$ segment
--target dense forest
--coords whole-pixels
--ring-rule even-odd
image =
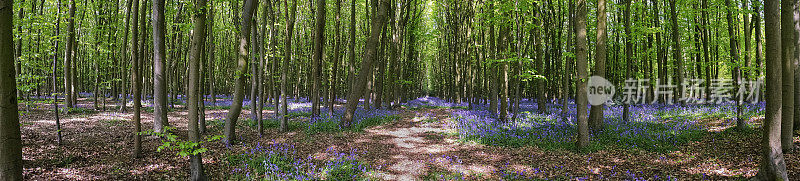
[[[701,180],[786,180],[799,177],[800,81],[800,0],[791,0],[276,0],[0,0],[0,180]]]

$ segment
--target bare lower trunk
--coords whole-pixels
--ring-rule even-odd
[[[577,65],[576,67],[578,76],[577,83],[577,97],[576,97],[578,134],[577,141],[577,148],[582,149],[588,146],[589,142],[588,124],[587,121],[587,99],[586,90],[587,70],[588,63],[587,56],[586,22],[587,16],[586,0],[577,0],[575,20],[576,40],[576,61]]]
[[[765,57],[766,67],[766,90],[769,90],[766,95],[765,119],[763,124],[761,146],[761,161],[757,178],[764,180],[788,180],[786,169],[786,165],[782,151],[780,139],[781,131],[782,104],[781,95],[782,87],[781,72],[781,47],[780,18],[778,8],[778,1],[774,0],[768,0],[764,3],[766,46],[767,53]]]
[[[606,53],[606,10],[605,12],[606,7],[605,0],[598,0],[597,8],[598,6],[597,15],[598,19],[597,34],[597,39],[594,70],[594,75],[605,78],[606,74],[606,67],[605,63],[607,54]],[[602,131],[603,127],[604,113],[604,105],[595,105],[591,106],[589,118],[589,123],[591,131],[596,132]]]
[[[247,0],[244,5],[241,24],[239,39],[239,46],[238,63],[236,73],[236,84],[234,90],[234,95],[233,102],[229,111],[224,128],[225,142],[228,144],[236,144],[236,139],[235,130],[239,115],[240,115],[242,107],[242,103],[245,93],[245,84],[248,68],[249,50],[248,50],[250,39],[252,17],[257,6],[257,0]]]
[[[794,63],[798,60],[795,54],[797,43],[797,31],[794,26],[795,16],[793,9],[797,8],[797,0],[782,0],[781,3],[781,55],[781,76],[782,82],[781,97],[782,101],[781,126],[781,144],[784,152],[790,152],[793,147],[793,135],[794,101]],[[766,90],[773,91],[771,89]]]
[[[17,99],[16,77],[14,67],[14,53],[12,29],[13,27],[13,0],[1,0],[0,3],[0,154],[0,180],[23,180],[23,173],[22,146]]]
[[[140,28],[137,26],[132,26],[133,28],[132,34],[133,34],[132,42],[131,57],[132,66],[131,73],[131,77],[133,97],[134,106],[133,111],[133,120],[135,124],[134,137],[134,144],[133,157],[136,158],[141,157],[141,136],[138,134],[141,130],[141,109],[140,84],[140,80],[141,76],[138,72],[139,62],[139,45],[138,37]],[[140,11],[139,7],[140,1],[138,0],[134,0],[133,7],[133,19],[134,25],[139,22],[140,15],[139,11]]]
[[[153,65],[154,103],[153,101],[154,115],[154,131],[158,132],[162,132],[164,127],[168,126],[167,109],[167,104],[166,100],[167,92],[166,81],[164,77],[166,65],[165,60],[166,56],[165,45],[165,31],[164,0],[155,0],[152,4],[152,15],[153,19],[152,23],[153,29],[153,46],[154,52]]]
[[[367,40],[360,70],[357,78],[351,86],[351,90],[347,97],[346,111],[340,126],[347,128],[351,128],[354,114],[359,101],[358,101],[365,89],[369,77],[372,70],[372,61],[376,55],[377,51],[377,46],[381,31],[386,23],[387,10],[389,5],[390,4],[383,1],[375,0],[373,2],[373,6],[379,6],[378,11],[372,19],[369,39]]]

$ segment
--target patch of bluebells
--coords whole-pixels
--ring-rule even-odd
[[[433,97],[425,96],[426,97],[422,97],[399,104],[401,105],[411,109],[428,108],[454,108],[458,107],[460,108],[467,107],[468,103],[467,102],[457,103],[452,103],[437,97]]]
[[[344,115],[346,109],[334,109],[334,115],[329,115],[326,107],[322,109],[320,117],[310,119],[306,131],[310,133],[326,132],[351,131],[361,131],[365,128],[382,124],[399,118],[397,115],[398,111],[382,109],[370,109],[366,110],[360,107],[356,109],[356,110],[353,116],[353,121],[351,124],[351,128],[344,128],[340,126],[341,119]]]
[[[678,146],[690,141],[699,139],[705,131],[707,125],[701,124],[704,119],[714,119],[721,120],[721,126],[734,125],[736,105],[731,104],[709,105],[673,105],[655,104],[630,106],[631,121],[622,121],[623,106],[619,105],[606,106],[604,110],[604,132],[590,133],[590,151],[601,149],[608,146],[642,149],[650,151],[665,151],[674,149]],[[562,105],[558,102],[547,102],[544,115],[537,113],[538,105],[535,100],[522,99],[519,106],[518,120],[510,120],[515,115],[510,112],[507,122],[502,123],[497,120],[497,113],[489,112],[486,104],[474,105],[472,110],[455,110],[451,116],[453,121],[449,125],[457,129],[459,137],[465,140],[473,140],[487,145],[504,146],[522,146],[533,145],[545,148],[573,148],[576,131],[575,118],[576,106],[572,104],[568,105],[568,113],[563,120],[561,113]],[[743,117],[749,117],[763,115],[764,103],[748,104],[743,106]],[[448,105],[440,102],[439,105]]]
[[[326,150],[326,154],[331,158],[324,160],[316,160],[311,156],[303,158],[298,156],[297,152],[293,144],[279,143],[274,141],[265,145],[258,143],[248,150],[241,154],[228,156],[227,160],[233,167],[232,171],[233,179],[242,180],[354,180],[365,177],[367,173],[377,169],[370,166],[359,160],[359,151],[354,149],[346,153],[334,151],[330,149]]]

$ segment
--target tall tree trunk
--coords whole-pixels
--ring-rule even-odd
[[[380,109],[382,106],[383,89],[384,81],[384,75],[386,66],[387,58],[385,53],[387,44],[389,43],[388,39],[388,35],[387,31],[389,26],[385,26],[388,28],[384,28],[384,33],[381,33],[381,37],[379,50],[377,56],[375,57],[376,61],[377,69],[377,73],[375,76],[373,91],[374,92],[373,103],[375,109]]]
[[[70,0],[69,15],[67,19],[68,26],[67,30],[67,34],[68,38],[66,42],[66,50],[64,64],[65,93],[66,106],[70,108],[74,108],[75,104],[74,99],[72,99],[74,92],[72,87],[74,87],[72,71],[71,67],[72,63],[71,63],[75,56],[75,27],[74,23],[75,15],[75,8],[73,0]]]
[[[376,55],[380,34],[386,22],[387,11],[389,4],[383,0],[374,0],[372,3],[373,7],[378,7],[377,13],[372,18],[371,22],[370,35],[365,45],[364,55],[362,60],[362,64],[357,78],[351,86],[350,92],[347,97],[346,110],[344,117],[340,123],[342,127],[350,129],[354,113],[359,101],[358,101],[365,89],[366,84],[372,70],[372,61]]]
[[[258,72],[259,68],[256,63],[257,63],[259,59],[257,43],[258,43],[258,34],[256,18],[252,19],[250,29],[251,32],[250,37],[250,41],[252,45],[250,48],[252,53],[250,57],[253,61],[250,61],[251,66],[250,71],[251,74],[250,79],[250,108],[251,112],[250,116],[252,121],[256,122],[257,126],[261,127],[261,122],[260,118],[261,112],[258,107],[259,107],[258,102],[259,104],[258,97],[260,97],[258,87]],[[257,15],[257,4],[253,15]]]
[[[322,67],[324,56],[325,33],[326,15],[326,0],[317,0],[314,4],[316,8],[315,24],[314,41],[314,50],[312,68],[312,73],[311,77],[313,80],[312,90],[308,92],[311,93],[312,105],[312,117],[318,117],[320,113],[320,99],[321,79],[322,79],[320,75]]]
[[[215,106],[215,101],[216,97],[214,96],[213,85],[214,70],[212,65],[215,63],[215,47],[213,30],[214,24],[214,1],[208,2],[207,17],[206,21],[209,21],[207,25],[207,29],[205,33],[207,37],[206,42],[204,49],[209,50],[210,55],[205,56],[202,60],[207,62],[200,64],[200,70],[205,70],[205,74],[209,75],[209,79],[208,81],[210,85],[208,88],[211,94],[211,103]],[[203,74],[201,71],[199,81],[198,92],[201,97],[200,101],[198,101],[198,114],[199,118],[198,123],[198,131],[201,135],[206,133],[207,127],[205,115],[205,91],[206,79],[203,78]]]
[[[755,57],[755,63],[757,68],[755,73],[757,77],[761,77],[761,71],[760,71],[763,66],[762,65],[763,47],[764,49],[763,44],[761,38],[762,37],[761,32],[761,22],[759,4],[761,4],[762,3],[758,0],[753,0],[753,3],[752,3],[754,15],[752,20],[754,29],[753,31],[754,33],[754,41],[756,45],[756,50],[755,48],[756,53],[754,59]],[[762,96],[766,96],[765,94]]]
[[[355,16],[356,10],[356,1],[352,0],[350,11],[351,9],[350,18],[350,37],[348,53],[350,57],[349,56],[348,67],[348,74],[347,83],[351,85],[353,81],[354,83],[356,61],[355,56],[356,56],[355,51],[355,38],[356,28],[355,30],[356,22]]]
[[[135,125],[134,138],[134,146],[133,157],[137,158],[141,157],[141,135],[137,134],[141,131],[141,87],[140,89],[141,81],[141,76],[138,70],[140,65],[139,62],[139,31],[141,27],[137,26],[132,26],[133,28],[132,34],[133,34],[132,42],[131,57],[132,66],[131,77],[133,97],[134,106],[133,109],[133,120]],[[144,17],[140,15],[139,10],[140,12],[139,4],[143,1],[135,0],[136,2],[133,3],[133,22],[139,22],[139,19]]]
[[[711,73],[712,62],[710,58],[711,48],[709,43],[711,37],[709,27],[709,23],[708,9],[708,0],[701,0],[701,7],[704,11],[701,11],[702,35],[702,43],[704,55],[704,59],[705,75],[704,73],[705,79],[705,97],[704,102],[708,103],[710,101],[711,89],[711,77],[712,71]]]
[[[606,54],[606,40],[607,36],[606,31],[606,5],[605,0],[598,0],[597,9],[597,32],[596,34],[597,38],[594,71],[595,76],[606,78],[606,67],[605,63],[607,55]],[[596,132],[602,131],[603,127],[604,114],[603,116],[604,105],[592,105],[591,108],[589,118],[590,118],[589,123],[591,131]]]
[[[267,60],[266,49],[266,45],[264,45],[265,37],[270,33],[266,32],[268,20],[267,22],[268,13],[271,13],[271,6],[269,1],[265,1],[263,12],[262,10],[261,25],[262,25],[259,38],[256,44],[256,52],[259,52],[259,56],[257,56],[259,61],[257,76],[258,82],[258,93],[259,97],[258,104],[258,108],[257,112],[259,113],[257,118],[258,122],[258,132],[259,136],[263,135],[263,123],[262,114],[265,100],[264,92],[267,92],[267,94],[272,91],[265,91],[265,84],[264,80],[266,69],[265,64]]]
[[[783,94],[781,99],[787,101],[782,101],[782,110],[780,119],[781,123],[781,144],[784,152],[790,152],[793,148],[793,136],[794,101],[794,68],[795,70],[794,64],[798,58],[795,54],[797,43],[797,29],[795,29],[794,9],[798,8],[797,5],[798,0],[782,0],[781,3],[781,58],[782,56],[781,62],[782,88],[780,92]],[[766,89],[772,91],[774,90],[768,89]]]
[[[296,15],[297,5],[297,0],[293,0],[293,2],[289,10],[288,0],[284,0],[285,13],[287,13],[286,17],[286,24],[285,49],[285,54],[282,69],[280,85],[281,112],[279,116],[280,122],[280,132],[288,132],[288,112],[287,93],[288,83],[287,83],[289,63],[291,62],[292,56],[292,43],[293,33]]]
[[[632,79],[633,63],[632,59],[633,53],[633,40],[631,40],[633,36],[631,29],[630,13],[631,9],[630,7],[631,3],[631,0],[625,0],[624,20],[626,37],[625,48],[626,65],[625,78],[622,80]],[[630,106],[627,102],[623,102],[623,119],[625,122],[629,121],[630,115]]]
[[[728,25],[729,45],[730,46],[731,62],[732,67],[731,74],[734,80],[734,91],[738,93],[738,90],[741,79],[739,68],[739,54],[737,37],[735,27],[739,25],[734,24],[734,16],[730,9],[726,7],[727,13],[726,17]],[[736,128],[741,130],[747,125],[741,117],[741,102],[736,99],[736,106],[737,104],[736,113]],[[731,7],[737,7],[732,5],[731,0],[725,0],[726,6]]]
[[[209,21],[208,26],[209,26],[207,34],[208,36],[207,42],[209,42],[210,48],[210,54],[208,62],[205,66],[208,70],[207,75],[208,73],[208,88],[210,96],[212,106],[217,107],[216,99],[215,84],[216,86],[215,77],[215,69],[216,59],[215,55],[216,49],[216,45],[214,37],[214,29],[213,31],[215,15],[214,6],[214,1],[211,1],[209,7],[213,7],[208,9],[208,19]],[[200,124],[200,133],[203,134],[205,133],[205,124]],[[205,106],[203,102],[203,109],[200,110],[203,111],[203,115],[205,115],[204,112]]]
[[[21,75],[22,51],[22,46],[23,42],[22,40],[22,36],[20,36],[16,43],[17,43],[15,50],[16,52],[16,56],[15,54],[16,59],[14,65],[15,71],[15,75]],[[18,19],[23,19],[24,17],[24,7],[22,7],[21,7],[18,12]],[[17,32],[19,33],[23,33],[22,24],[18,24],[17,27]],[[21,90],[17,89],[16,91],[16,95],[18,96],[22,96]],[[24,6],[25,2],[25,0],[21,0],[20,4]],[[35,1],[34,1],[33,5],[34,6],[36,5]],[[32,12],[34,11],[32,7]]]
[[[570,96],[570,79],[572,74],[570,70],[572,66],[572,58],[569,56],[565,57],[566,61],[564,65],[564,73],[562,77],[562,87],[563,91],[562,96],[562,100],[561,113],[562,121],[568,122],[568,115],[569,109],[568,100]],[[567,51],[573,52],[572,47],[574,28],[573,7],[574,6],[573,1],[569,1],[567,17],[567,23],[568,21],[567,30],[567,40],[566,45]],[[627,114],[627,106],[624,106],[626,111]]]
[[[13,20],[13,0],[1,0],[0,3],[0,104],[0,180],[5,180],[14,181],[23,180],[23,174],[22,145],[17,98],[17,94],[16,79],[14,65],[14,47],[12,29],[14,25]]]
[[[677,0],[669,0],[670,5],[670,9],[672,32],[671,32],[673,44],[673,56],[676,62],[677,70],[675,72],[677,79],[678,84],[676,84],[678,89],[676,98],[680,99],[683,95],[683,86],[679,86],[684,82],[684,75],[683,56],[681,48],[680,34],[679,30],[679,26],[677,22],[678,17],[677,16],[677,12],[676,8]],[[683,102],[681,99],[680,103],[683,104]]]
[[[490,67],[492,71],[490,71],[488,79],[489,79],[491,85],[489,86],[490,92],[490,100],[489,111],[492,116],[497,115],[498,100],[499,102],[498,89],[497,72],[500,72],[496,63],[490,63]],[[497,53],[496,48],[497,46],[495,38],[495,29],[494,22],[492,22],[489,29],[489,40],[490,50],[492,51],[491,55],[491,59],[493,60],[497,59]],[[494,3],[489,3],[489,9],[494,12]]]
[[[60,120],[59,116],[58,103],[58,95],[56,94],[58,91],[57,76],[56,71],[57,73],[58,57],[58,53],[53,55],[53,60],[52,85],[53,89],[52,91],[55,121],[56,125],[57,144],[62,145],[62,132]],[[60,19],[61,9],[61,3],[59,0],[57,3],[57,19]],[[56,21],[55,35],[60,35],[60,20]],[[59,46],[58,38],[56,38],[54,44],[53,43],[54,48],[54,52],[58,52]],[[71,1],[70,6],[75,2]]]
[[[335,37],[334,50],[334,54],[332,67],[330,79],[330,83],[328,103],[328,116],[334,116],[334,104],[336,101],[336,96],[337,74],[341,56],[340,51],[342,39],[340,29],[341,0],[335,0],[336,4],[335,20],[335,32],[333,36]]]
[[[155,0],[152,4],[153,47],[154,51],[153,64],[154,103],[153,108],[154,106],[154,132],[162,132],[164,127],[168,125],[166,98],[167,90],[165,79],[165,71],[166,65],[165,61],[166,56],[165,45],[165,21],[164,8],[165,0]]]
[[[200,143],[201,139],[198,129],[198,101],[201,101],[198,94],[200,71],[200,62],[203,61],[201,54],[206,43],[206,16],[207,8],[200,8],[194,15],[194,29],[193,29],[191,53],[188,62],[189,66],[187,99],[188,111],[188,131],[189,141],[196,143]],[[202,160],[202,153],[198,153],[190,155],[190,180],[197,181],[207,180],[204,170]],[[204,0],[197,0],[195,7],[206,7],[208,1]],[[197,144],[193,149],[199,149],[201,145]],[[238,103],[241,104],[241,99]]]
[[[236,124],[242,108],[242,103],[245,93],[245,82],[247,78],[248,64],[249,54],[248,50],[250,41],[251,25],[253,15],[257,6],[257,0],[246,0],[243,8],[239,40],[238,65],[235,75],[236,83],[234,91],[234,95],[233,102],[229,110],[225,124],[224,134],[226,143],[231,145],[236,144],[236,137],[235,132]]]
[[[120,88],[121,86],[122,101],[119,102],[120,112],[126,112],[128,91],[127,93],[128,87],[127,81],[128,79],[127,75],[128,69],[127,70],[128,65],[127,61],[129,57],[127,56],[128,48],[128,44],[129,40],[128,40],[131,21],[131,12],[132,2],[137,0],[126,0],[126,10],[125,27],[123,41],[123,58],[121,62],[122,66],[120,67],[121,73],[120,78],[122,82]],[[65,94],[65,100],[69,98]],[[65,91],[67,91],[68,87],[65,87]],[[68,79],[65,75],[65,81]],[[69,65],[65,64],[65,68]]]
[[[576,96],[578,135],[576,144],[578,149],[582,149],[588,146],[589,142],[587,106],[588,101],[587,99],[586,82],[588,78],[587,73],[588,64],[587,53],[586,25],[587,13],[586,0],[577,0],[575,20],[576,24],[574,24],[576,32],[576,58],[578,79],[577,80],[577,98]],[[630,3],[630,0],[626,0]]]
[[[782,105],[781,94],[782,90],[781,69],[782,54],[781,47],[780,18],[778,8],[779,4],[777,0],[766,0],[764,4],[766,47],[768,53],[765,57],[766,63],[766,88],[767,92],[766,99],[765,117],[762,130],[761,149],[761,162],[759,165],[759,172],[756,177],[762,180],[788,180],[786,169],[786,165],[781,148],[781,129]]]
[[[508,63],[502,62],[504,63],[499,63],[499,71],[495,72],[499,75],[496,80],[499,84],[499,99],[498,118],[500,123],[504,123],[507,121],[508,103]],[[497,52],[503,54],[502,59],[509,58],[505,54],[508,48],[508,44],[510,43],[510,25],[501,25],[499,33],[498,48]]]

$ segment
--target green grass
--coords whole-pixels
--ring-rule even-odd
[[[365,128],[381,125],[399,119],[400,117],[396,115],[391,115],[387,116],[380,116],[367,118],[359,122],[353,123],[350,128],[339,128],[340,120],[337,118],[330,118],[316,121],[308,126],[308,127],[305,131],[309,134],[325,133],[344,132],[363,132]]]
[[[53,104],[53,100],[51,99],[36,99],[26,100],[22,99],[24,100],[20,100],[20,104],[24,104],[28,105],[33,104]]]
[[[641,122],[623,122],[619,120],[605,122],[604,131],[591,135],[589,145],[583,149],[578,150],[575,144],[576,129],[574,125],[566,126],[555,126],[554,120],[538,117],[531,117],[532,122],[545,123],[537,127],[530,124],[521,124],[517,127],[527,127],[527,129],[511,129],[506,126],[498,128],[487,128],[496,130],[497,134],[471,135],[460,135],[462,141],[469,142],[473,141],[482,144],[494,146],[512,147],[535,146],[547,150],[575,150],[581,152],[594,152],[607,149],[642,150],[650,152],[667,152],[675,150],[689,142],[701,140],[708,132],[700,128],[680,129],[674,129],[675,123]]]
[[[262,125],[264,129],[276,129],[280,128],[280,124],[279,120],[275,119],[264,119],[262,123],[264,124]],[[289,130],[290,131],[299,130],[300,128],[305,126],[308,125],[304,122],[296,121],[289,120],[287,126]],[[253,129],[257,129],[259,124],[255,121],[251,119],[247,118],[239,121],[245,123],[243,124],[239,124],[240,127],[245,126],[246,126]]]
[[[288,117],[290,119],[292,119],[300,117],[309,117],[311,116],[311,112],[309,111],[303,111],[299,112],[287,112],[289,113],[285,116]]]
[[[98,111],[93,109],[87,108],[79,108],[81,107],[75,108],[69,108],[65,107],[63,111],[67,114],[93,114],[98,113]]]
[[[224,106],[213,106],[209,104],[207,104],[206,107],[207,110],[228,110],[232,107],[230,105]],[[275,107],[273,106],[265,106],[264,105],[263,110],[275,110]],[[250,106],[244,106],[243,105],[242,110],[250,110]]]
[[[690,129],[677,131],[673,129],[671,129],[672,123],[635,122],[628,122],[633,127],[639,127],[649,132],[645,134],[628,133],[623,129],[616,129],[611,126],[606,126],[605,131],[595,135],[592,140],[605,147],[615,147],[621,149],[638,149],[653,152],[658,152],[662,153],[676,150],[687,143],[701,140],[708,132],[701,129]]]
[[[110,127],[123,126],[126,121],[127,120],[117,119],[105,119],[100,121],[106,125],[106,126]]]
[[[455,109],[466,110],[469,108],[465,106],[441,106],[423,105],[418,105],[420,106],[415,106],[409,107],[403,106],[410,110],[414,111],[428,109],[437,109],[442,108],[447,109],[447,108],[451,109]]]
[[[148,113],[153,113],[154,111],[154,107],[142,107],[143,110]],[[169,108],[171,107],[167,106],[167,112],[172,112],[176,110],[173,108]]]
[[[439,168],[433,168],[428,171],[426,175],[422,176],[422,180],[429,181],[459,181],[466,180],[465,177],[466,175],[459,172],[454,172]]]
[[[327,160],[320,161],[308,159],[304,159],[296,154],[292,147],[278,146],[283,148],[271,148],[275,145],[266,145],[246,154],[226,154],[225,159],[228,164],[240,169],[228,176],[230,180],[296,180],[298,177],[313,180],[371,180],[368,174],[373,170],[366,163],[352,156],[338,155]]]

